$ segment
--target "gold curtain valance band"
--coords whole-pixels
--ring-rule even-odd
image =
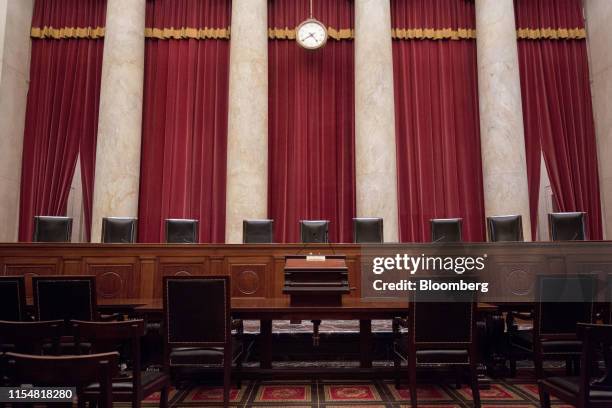
[[[392,31],[392,38],[402,40],[457,40],[476,39],[476,29],[453,29],[449,28],[443,29],[406,29],[394,28]]]
[[[195,39],[199,40],[210,39],[230,39],[230,28],[193,28],[184,27],[180,28],[145,28],[145,38],[164,39]]]
[[[103,38],[105,34],[105,27],[69,27],[57,28],[44,26],[46,27],[31,27],[31,38],[42,39],[48,38],[55,39],[96,39]]]
[[[291,29],[291,28],[286,27],[284,28],[269,28],[268,33],[269,39],[290,40],[295,40],[296,36],[296,28]],[[327,30],[329,38],[336,40],[348,40],[354,38],[354,31],[351,29],[335,29],[331,27],[328,27]]]
[[[527,40],[539,40],[543,39],[552,40],[565,40],[586,39],[586,29],[582,28],[566,29],[561,28],[557,29],[550,28],[534,29],[525,28],[527,29],[517,29],[517,35],[518,39]]]

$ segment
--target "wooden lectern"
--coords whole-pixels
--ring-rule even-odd
[[[290,306],[340,306],[342,302],[342,295],[350,292],[348,280],[348,269],[346,265],[346,257],[342,255],[324,256],[287,256],[284,269],[285,281],[283,289],[283,294],[290,294]]]

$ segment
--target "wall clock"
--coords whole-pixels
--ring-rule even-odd
[[[311,17],[300,24],[296,29],[296,42],[302,47],[309,50],[314,50],[322,47],[326,44],[328,37],[327,29],[321,22]]]

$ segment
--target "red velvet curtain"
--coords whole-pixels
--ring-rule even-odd
[[[200,220],[200,242],[224,242],[225,230],[225,211],[229,57],[229,31],[231,12],[231,2],[226,0],[147,0],[146,8],[145,80],[143,118],[141,177],[139,208],[139,238],[141,242],[160,242],[164,240],[164,218],[191,218]]]
[[[536,238],[537,226],[541,155],[543,155],[558,211],[584,211],[588,213],[587,230],[589,239],[602,239],[602,228],[596,142],[590,89],[587,50],[581,0],[515,0],[516,23],[519,39],[518,44],[525,132],[533,239]]]
[[[300,22],[309,17],[309,0],[268,0],[268,22],[270,30],[269,51],[269,158],[268,209],[269,217],[275,220],[275,239],[279,242],[296,242],[300,241],[298,221],[302,219],[326,219],[331,221],[329,234],[331,242],[352,242],[352,219],[355,214],[354,109],[354,51],[352,32],[354,17],[352,0],[313,1],[314,16],[330,28],[330,37],[324,48],[314,51],[304,50],[288,35]]]
[[[33,217],[37,215],[66,215],[68,198],[78,156],[80,156],[83,190],[84,214],[87,237],[90,233],[93,183],[103,48],[103,39],[106,11],[106,0],[36,0],[32,23],[32,45],[30,69],[30,85],[28,93],[24,139],[21,185],[19,241],[31,241],[33,232]]]
[[[475,32],[475,9],[473,0],[391,0],[392,24],[398,181],[400,240],[404,242],[425,242],[431,240],[429,220],[433,218],[462,217],[464,237],[466,241],[483,241],[485,237],[484,211],[480,143],[477,68]]]

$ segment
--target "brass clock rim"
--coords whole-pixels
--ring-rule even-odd
[[[329,36],[327,28],[322,22],[314,18],[308,18],[300,23],[295,30],[295,38],[297,43],[303,48],[307,50],[316,50],[322,48],[327,42]],[[298,35],[301,27],[309,23],[315,23],[324,29],[325,36],[321,44],[315,47],[308,47],[303,44],[300,40]]]

